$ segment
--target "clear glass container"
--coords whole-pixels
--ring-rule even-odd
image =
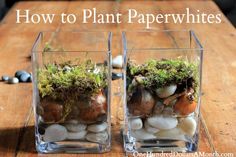
[[[122,131],[123,134],[124,148],[127,153],[146,152],[193,152],[197,150],[198,146],[199,124],[199,117],[201,98],[201,81],[203,49],[199,41],[193,31],[169,31],[171,30],[161,31],[151,30],[149,31],[138,31],[140,32],[131,31],[122,33],[122,40],[124,57],[123,75],[124,73],[124,84],[123,89],[124,97],[123,101],[124,107],[124,127]]]
[[[56,32],[40,32],[33,46],[32,51],[33,79],[33,103],[35,118],[35,132],[36,148],[38,152],[43,153],[100,153],[110,151],[111,145],[110,99],[111,91],[111,38],[112,34],[109,32],[83,32],[60,31]]]

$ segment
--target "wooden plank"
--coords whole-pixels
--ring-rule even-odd
[[[199,151],[210,152],[214,150],[220,152],[231,152],[235,153],[236,143],[235,135],[236,119],[236,105],[233,101],[236,96],[235,90],[236,86],[236,78],[232,76],[236,74],[235,46],[236,34],[235,30],[231,24],[223,17],[223,22],[219,24],[154,24],[153,27],[159,29],[194,29],[206,49],[204,56],[203,83],[203,90],[204,94],[203,98],[202,113],[203,117],[202,122],[201,133]],[[127,14],[127,8],[134,8],[141,12],[152,13],[169,12],[173,13],[173,9],[177,13],[181,12],[184,8],[188,7],[194,10],[196,6],[201,10],[208,13],[221,13],[213,2],[200,2],[195,1],[179,3],[174,1],[163,1],[161,2],[149,2],[145,3],[139,2],[124,2],[120,3],[112,2],[69,2],[68,7],[66,2],[24,2],[16,4],[8,15],[1,24],[0,29],[0,46],[2,49],[0,53],[1,62],[0,63],[0,74],[8,73],[13,74],[16,69],[22,68],[30,70],[30,63],[26,58],[29,54],[34,39],[38,31],[49,29],[54,30],[60,27],[63,30],[87,29],[92,30],[99,29],[115,31],[115,37],[113,42],[114,50],[116,54],[120,52],[120,40],[119,31],[125,29],[143,29],[145,25],[139,24],[113,24],[95,25],[91,24],[83,25],[80,23],[72,25],[67,24],[61,25],[57,22],[51,25],[39,24],[40,25],[26,24],[15,24],[15,14],[14,10],[18,8],[25,9],[32,9],[38,13],[59,13],[66,11],[72,13],[77,13],[83,8],[90,8],[95,7],[103,12],[119,13]],[[12,86],[0,83],[0,111],[1,115],[0,124],[0,137],[5,140],[0,140],[0,156],[11,156],[15,154],[17,147],[17,156],[36,156],[34,145],[33,117],[30,108],[31,90],[30,85],[20,84]],[[118,124],[113,126],[113,132],[112,151],[101,156],[123,156],[123,151],[119,131],[120,126],[116,118],[117,117],[113,117],[113,123]],[[112,107],[112,114],[115,115],[117,111],[117,107]],[[91,156],[89,155],[62,155],[65,156]],[[22,101],[21,97],[27,97]],[[92,155],[96,157],[101,155]],[[51,155],[54,156],[62,156],[60,155]],[[220,71],[215,69],[223,69]],[[20,140],[18,148],[18,140]],[[5,141],[12,141],[6,143]]]

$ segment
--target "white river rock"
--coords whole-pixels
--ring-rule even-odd
[[[154,133],[152,134],[159,132],[160,130],[149,125],[147,121],[147,119],[144,124],[145,128],[146,131],[150,133]]]
[[[186,133],[187,135],[192,136],[194,135],[196,130],[197,126],[196,120],[192,117],[188,117],[186,118],[182,118],[179,123],[178,127]]]
[[[74,140],[85,139],[85,135],[86,137],[87,131],[85,130],[78,132],[68,132],[67,137],[67,139],[72,140]]]
[[[107,132],[105,130],[104,132],[94,133],[88,133],[86,136],[86,138],[88,141],[102,143],[100,144],[105,144],[108,138],[109,137]]]
[[[97,133],[97,132],[101,132],[107,129],[108,125],[106,122],[102,122],[104,123],[97,124],[93,124],[88,126],[87,129],[89,131]]]
[[[119,56],[114,57],[112,61],[112,66],[116,68],[122,68],[123,63],[123,59],[122,55],[117,55]]]
[[[130,126],[132,130],[137,130],[142,128],[143,126],[143,124],[141,118],[131,118],[129,121]]]
[[[164,98],[168,97],[174,94],[177,88],[177,85],[171,85],[161,88],[156,89],[156,94],[159,96],[157,97]]]
[[[78,124],[78,120],[74,119],[71,119],[67,121],[64,123],[71,124]]]
[[[67,138],[67,134],[68,134],[67,130],[64,126],[57,124],[53,124],[49,126],[45,129],[45,133],[43,138],[45,142],[53,142],[65,140]]]
[[[162,130],[158,132],[155,134],[157,137],[157,138],[161,138],[174,139],[180,139],[184,140],[185,139],[183,131],[177,127],[172,129],[166,130]]]
[[[177,126],[178,122],[176,118],[174,117],[165,117],[161,115],[155,115],[157,116],[149,117],[147,120],[148,124],[151,125],[151,126],[161,130],[165,130],[175,128]]]
[[[154,139],[157,137],[155,136],[151,133],[147,132],[145,129],[141,129],[139,130],[132,130],[131,132],[131,136],[132,136],[138,140],[143,140]]]
[[[87,126],[86,124],[79,124],[67,123],[69,124],[65,124],[65,126],[69,132],[79,132],[85,130]]]

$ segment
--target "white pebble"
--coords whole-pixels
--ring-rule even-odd
[[[171,85],[161,88],[156,89],[156,94],[157,92],[158,97],[163,98],[169,97],[170,96],[174,94],[177,88],[177,86],[175,85]]]
[[[123,59],[122,55],[120,55],[116,56],[115,58],[113,58],[112,62],[112,66],[116,68],[122,68],[123,63]]]
[[[156,133],[160,131],[159,129],[153,127],[148,124],[147,119],[144,124],[146,131],[150,133]]]
[[[67,121],[66,122],[66,123],[71,124],[78,124],[78,120],[72,119]]]
[[[166,130],[162,130],[156,133],[155,135],[158,137],[172,139],[182,139],[184,138],[184,134],[181,129],[180,129],[177,127],[172,129]]]
[[[151,126],[161,130],[165,130],[175,128],[177,126],[178,122],[176,118],[174,117],[164,117],[161,115],[155,115],[157,116],[149,117],[147,120],[149,125],[151,125]]]
[[[67,139],[74,140],[85,139],[85,137],[87,133],[87,131],[85,130],[78,132],[68,132]]]
[[[88,141],[102,143],[100,144],[105,144],[108,138],[108,134],[105,130],[104,132],[94,133],[88,133],[86,136],[86,138]]]
[[[9,80],[9,76],[5,75],[2,76],[2,81],[8,81]]]
[[[129,121],[129,122],[131,129],[136,130],[140,129],[144,126],[143,125],[141,118],[131,118]]]
[[[86,129],[87,125],[83,124],[77,124],[69,123],[71,124],[67,123],[69,124],[65,124],[65,128],[66,127],[68,131],[73,132],[78,132],[82,131]]]
[[[87,130],[93,132],[98,133],[96,132],[101,132],[107,129],[108,125],[106,122],[102,122],[104,123],[97,124],[93,124],[88,126]]]
[[[154,139],[157,137],[155,136],[151,133],[147,132],[145,129],[141,129],[139,130],[132,130],[131,132],[131,136],[132,136],[138,140],[143,140]]]
[[[65,127],[61,125],[57,124],[52,124],[54,125],[51,125],[45,129],[45,133],[43,138],[45,142],[53,142],[65,140],[67,136],[67,131]]]
[[[11,84],[15,84],[19,83],[19,79],[15,77],[12,77],[8,79],[8,83]]]
[[[197,124],[194,118],[192,117],[186,117],[188,118],[184,118],[180,120],[178,127],[182,129],[187,135],[192,136],[194,135],[197,127]]]

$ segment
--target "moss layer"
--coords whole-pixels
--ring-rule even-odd
[[[76,94],[77,95],[83,94],[84,95],[88,95],[88,96],[99,92],[99,91],[107,86],[105,67],[103,66],[96,66],[96,64],[91,62],[91,60],[88,60],[88,61],[74,65],[70,64],[70,62],[66,62],[62,64],[49,64],[42,68],[38,71],[38,87],[40,95],[42,98],[46,96],[53,97],[51,98],[58,99],[56,98],[61,99],[65,98],[70,97]]]
[[[161,60],[149,60],[145,63],[141,65],[137,65],[130,61],[128,62],[127,67],[127,82],[131,83],[129,84],[128,88],[132,88],[133,84],[131,84],[132,80],[135,78],[140,85],[152,90],[166,86],[170,85],[171,84],[183,85],[188,86],[185,88],[191,88],[189,87],[196,89],[198,85],[197,74],[198,76],[198,68],[197,64],[193,63],[180,59],[170,60],[165,59]]]

